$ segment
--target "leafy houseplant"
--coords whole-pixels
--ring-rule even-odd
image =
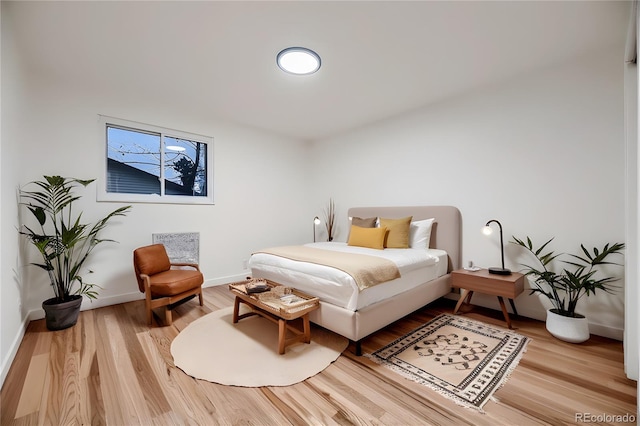
[[[577,304],[582,297],[594,294],[599,290],[608,293],[612,293],[615,287],[611,284],[619,278],[610,276],[602,277],[597,276],[601,265],[620,265],[608,260],[610,256],[621,253],[624,248],[624,243],[607,244],[601,249],[594,247],[591,251],[581,244],[581,254],[567,254],[570,260],[560,260],[561,253],[556,254],[552,251],[543,252],[553,239],[553,237],[536,249],[529,236],[525,241],[514,237],[512,242],[524,248],[534,256],[540,266],[534,266],[523,264],[525,268],[525,275],[532,277],[535,285],[531,290],[531,294],[538,293],[547,297],[554,307],[548,311],[562,317],[582,319],[587,328],[585,340],[589,338],[588,325],[584,316],[576,312]],[[559,273],[551,269],[551,263],[557,259],[568,266],[562,268]],[[550,316],[547,315],[547,328],[554,336],[562,338],[562,330],[557,336],[554,330],[550,329]],[[573,340],[563,339],[570,341],[579,342]]]
[[[95,247],[104,242],[113,241],[99,238],[99,234],[113,217],[126,215],[131,206],[120,207],[93,224],[81,223],[82,213],[76,215],[73,211],[73,203],[81,197],[73,192],[79,185],[85,187],[94,181],[56,176],[44,176],[44,180],[32,181],[26,186],[35,187],[34,190],[20,189],[21,204],[27,207],[37,221],[39,228],[35,230],[23,224],[19,232],[27,238],[39,252],[42,258],[42,263],[32,263],[47,272],[55,297],[43,302],[48,329],[63,329],[75,324],[83,295],[94,300],[97,296],[96,284],[86,282],[81,275],[81,269]],[[53,306],[54,311],[59,311],[61,306],[71,304],[76,313],[61,319],[50,317],[49,307]]]

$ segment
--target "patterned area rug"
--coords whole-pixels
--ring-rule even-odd
[[[461,405],[482,411],[483,406],[491,396],[506,380],[511,372],[517,365],[527,346],[529,339],[510,330],[497,328],[464,317],[442,314],[408,334],[367,356],[375,361],[396,371],[406,377],[431,388]]]

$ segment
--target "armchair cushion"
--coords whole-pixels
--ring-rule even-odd
[[[200,271],[194,270],[177,270],[171,269],[166,271],[150,276],[151,291],[152,297],[172,296],[201,286],[204,280],[203,275]]]

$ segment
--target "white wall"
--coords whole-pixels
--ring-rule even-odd
[[[638,214],[639,210],[638,190],[640,183],[638,172],[639,157],[638,142],[638,106],[639,92],[637,64],[625,64],[625,101],[626,109],[625,113],[626,141],[626,189],[627,199],[626,212],[627,254],[628,260],[625,266],[625,270],[628,284],[626,298],[627,306],[638,300],[638,279],[640,272],[638,261]],[[638,330],[635,326],[626,328],[624,337],[625,359],[629,359],[630,363],[625,363],[626,374],[631,378],[638,379],[638,355],[639,351],[638,342]],[[637,309],[625,309],[625,324],[638,324],[638,314]]]
[[[626,181],[626,208],[627,260],[625,267],[627,282],[625,321],[629,326],[625,328],[624,338],[625,370],[628,377],[637,380],[639,375],[639,364],[638,315],[637,307],[639,303],[638,280],[640,276],[640,266],[638,262],[639,232],[639,209],[638,189],[640,185],[640,176],[638,172],[638,166],[640,162],[640,153],[638,149],[638,123],[639,119],[638,100],[640,96],[638,80],[637,53],[638,25],[640,13],[637,7],[637,1],[630,4],[631,11],[626,49],[624,76],[625,98]]]
[[[346,238],[346,209],[351,206],[382,205],[454,205],[460,209],[463,217],[463,262],[472,261],[486,267],[500,265],[499,238],[482,236],[480,229],[490,219],[501,220],[505,235],[505,267],[517,270],[524,259],[516,246],[506,243],[513,236],[529,236],[538,244],[556,236],[553,246],[557,251],[575,252],[581,243],[591,246],[624,240],[624,152],[622,51],[599,53],[484,89],[337,137],[315,143],[313,149],[317,194],[336,199],[343,231],[337,240]],[[624,325],[623,290],[613,295],[602,294],[584,301],[580,310],[589,317],[593,333],[621,338]],[[519,314],[544,320],[545,310],[537,299],[527,293],[516,300]],[[474,296],[474,301],[498,309],[497,300]]]
[[[0,383],[3,383],[11,362],[21,341],[27,321],[21,300],[23,291],[21,280],[21,271],[18,265],[18,257],[19,239],[16,231],[17,217],[17,208],[16,189],[18,185],[18,171],[21,165],[16,161],[19,145],[16,139],[18,134],[15,124],[16,120],[25,112],[24,91],[27,84],[24,78],[10,29],[12,24],[3,13],[2,18],[1,93],[2,91],[0,146],[0,236],[0,284]]]
[[[217,283],[242,274],[242,262],[247,259],[252,251],[265,245],[307,241],[312,238],[309,222],[312,215],[307,188],[308,178],[305,165],[308,161],[308,145],[244,128],[216,122],[196,111],[159,104],[123,93],[102,93],[73,86],[63,86],[42,79],[34,82],[29,115],[23,123],[28,134],[23,136],[30,148],[22,152],[25,166],[21,172],[21,180],[25,182],[44,173],[52,173],[94,178],[104,152],[104,141],[99,138],[97,123],[99,113],[206,135],[214,137],[214,206],[199,206],[151,204],[135,204],[130,214],[108,229],[108,236],[121,243],[101,248],[109,258],[104,261],[121,266],[104,268],[97,264],[92,267],[96,272],[93,278],[96,282],[105,283],[101,298],[137,292],[131,267],[131,252],[133,248],[151,242],[151,234],[155,232],[200,232],[200,258],[207,283]],[[93,185],[84,204],[85,218],[98,217],[115,208],[119,204],[95,202],[95,189]],[[34,294],[27,306],[34,308],[44,293]],[[27,273],[31,282],[40,271],[29,269]],[[36,121],[39,126],[27,126]]]
[[[314,214],[307,170],[309,144],[214,120],[184,105],[164,105],[131,92],[107,93],[93,87],[89,88],[63,83],[41,75],[22,73],[26,86],[24,92],[3,98],[3,105],[22,108],[14,113],[3,110],[3,117],[12,119],[11,129],[3,133],[2,203],[3,230],[2,280],[3,308],[2,360],[10,362],[16,338],[19,345],[21,320],[43,317],[41,302],[53,295],[42,271],[27,264],[37,258],[31,247],[26,246],[26,258],[18,259],[15,188],[48,173],[81,178],[95,178],[106,148],[98,133],[98,113],[211,136],[214,140],[214,205],[202,206],[151,204],[135,204],[129,215],[112,223],[102,236],[116,240],[118,244],[104,244],[93,252],[95,258],[86,267],[96,272],[87,278],[103,287],[97,301],[84,300],[82,310],[142,298],[132,270],[132,251],[137,247],[151,243],[152,232],[200,232],[200,264],[206,280],[205,286],[220,284],[247,276],[242,264],[254,250],[270,245],[304,243],[312,240],[312,219]],[[122,204],[96,202],[95,182],[86,190],[79,206],[86,221],[94,221]],[[17,288],[21,288],[23,309],[20,315],[16,312]],[[3,89],[13,85],[3,79]],[[14,243],[5,245],[5,239]],[[4,322],[11,322],[6,329]]]

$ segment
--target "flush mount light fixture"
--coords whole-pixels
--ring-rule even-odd
[[[277,65],[284,71],[292,74],[301,75],[306,75],[314,73],[321,67],[321,60],[318,54],[311,50],[303,47],[290,47],[279,52],[277,56]]]

